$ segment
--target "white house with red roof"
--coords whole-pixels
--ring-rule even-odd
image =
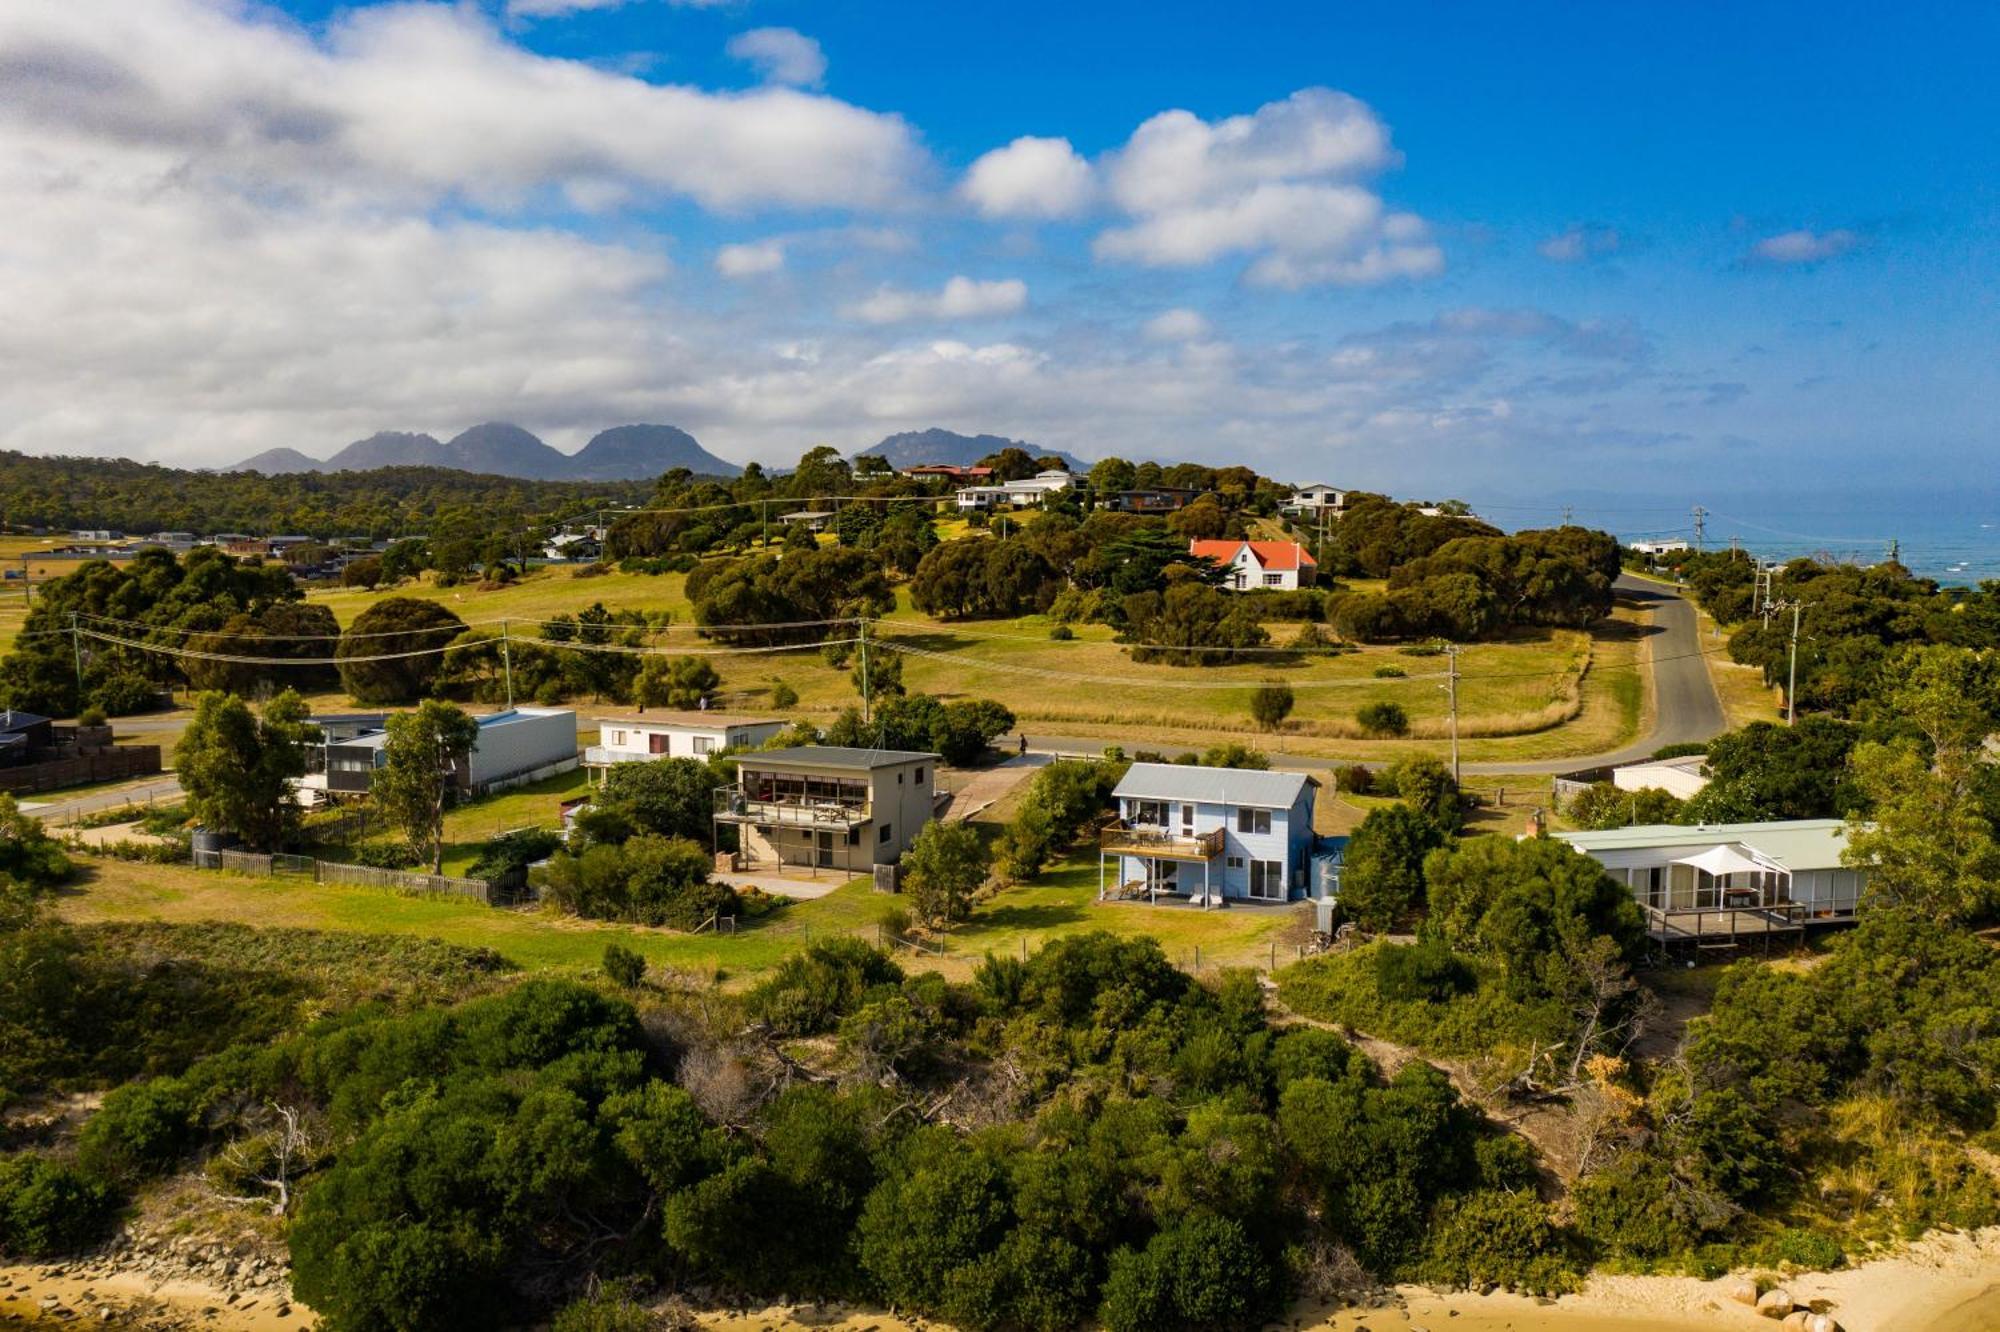
[[[1197,557],[1207,557],[1230,571],[1224,587],[1237,590],[1267,589],[1276,590],[1294,590],[1312,585],[1316,574],[1316,562],[1300,543],[1283,541],[1225,540],[1191,540],[1190,553]]]

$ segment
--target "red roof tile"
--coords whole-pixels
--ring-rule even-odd
[[[1261,566],[1268,571],[1286,571],[1317,566],[1314,559],[1298,542],[1265,541],[1195,540],[1190,542],[1190,554],[1197,556],[1205,556],[1225,565],[1233,563],[1242,547],[1249,546]]]

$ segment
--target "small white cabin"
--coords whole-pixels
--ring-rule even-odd
[[[786,723],[776,718],[726,713],[712,710],[664,710],[652,712],[622,713],[598,717],[599,744],[587,748],[584,761],[586,767],[605,768],[618,763],[676,757],[704,758],[723,749],[742,750],[759,748],[782,731]]]

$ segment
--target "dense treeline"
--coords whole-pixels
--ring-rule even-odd
[[[1758,598],[1756,563],[1747,552],[1721,551],[1668,556],[1702,606],[1722,625],[1733,626],[1728,647],[1732,660],[1761,668],[1766,684],[1785,688],[1791,671],[1792,603],[1798,603],[1797,702],[1799,709],[1849,717],[1893,680],[1898,649],[1936,643],[1984,650],[2000,645],[2000,583],[1987,582],[1974,589],[1945,589],[1933,580],[1914,577],[1901,564],[1885,563],[1865,567],[1797,559],[1775,569],[1769,590],[1776,605],[1767,617]]]
[[[795,953],[729,1012],[645,987],[627,990],[642,1007],[574,982],[536,980],[450,1008],[352,1013],[288,1037],[239,1043],[114,1092],[85,1127],[73,1158],[31,1152],[0,1159],[10,1252],[54,1253],[87,1241],[131,1189],[198,1162],[241,1161],[243,1143],[269,1140],[281,1112],[306,1140],[291,1161],[289,1233],[295,1290],[332,1329],[487,1327],[520,1323],[600,1279],[884,1301],[967,1328],[1235,1328],[1262,1322],[1300,1288],[1335,1295],[1361,1271],[1558,1290],[1574,1279],[1573,1264],[1534,1189],[1533,1153],[1479,1119],[1435,1070],[1413,1063],[1391,1078],[1330,1032],[1273,1029],[1248,974],[1201,985],[1168,963],[1154,943],[1089,934],[1053,943],[1031,959],[988,960],[968,985],[906,974],[883,953],[840,940]],[[818,1070],[776,1057],[765,1040],[819,1037]]]
[[[423,467],[384,468],[369,471],[266,476],[258,473],[191,471],[120,459],[44,457],[0,451],[0,510],[11,527],[108,528],[141,535],[160,531],[298,533],[327,537],[363,535],[377,539],[428,531],[440,520],[460,515],[476,519],[482,530],[509,529],[644,500],[650,487],[640,482],[591,483],[535,481]]]
[[[1617,540],[1606,533],[1572,526],[1557,529],[1459,537],[1392,567],[1387,593],[1347,595],[1333,605],[1333,619],[1340,632],[1367,642],[1429,637],[1476,640],[1513,628],[1535,626],[1586,627],[1612,609],[1612,586],[1621,568]]]
[[[20,638],[0,666],[7,706],[55,717],[73,716],[89,705],[115,715],[147,709],[162,686],[178,684],[249,692],[271,681],[305,688],[327,683],[326,668],[269,666],[178,657],[100,639],[72,639],[72,618],[85,631],[166,647],[269,657],[326,658],[341,630],[328,609],[304,604],[303,591],[284,567],[231,556],[205,546],[178,558],[165,550],[147,550],[122,567],[95,560],[42,587],[26,617]]]

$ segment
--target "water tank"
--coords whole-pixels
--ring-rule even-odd
[[[192,832],[191,839],[192,850],[196,852],[217,852],[232,848],[238,840],[235,835],[226,831],[198,827]]]

